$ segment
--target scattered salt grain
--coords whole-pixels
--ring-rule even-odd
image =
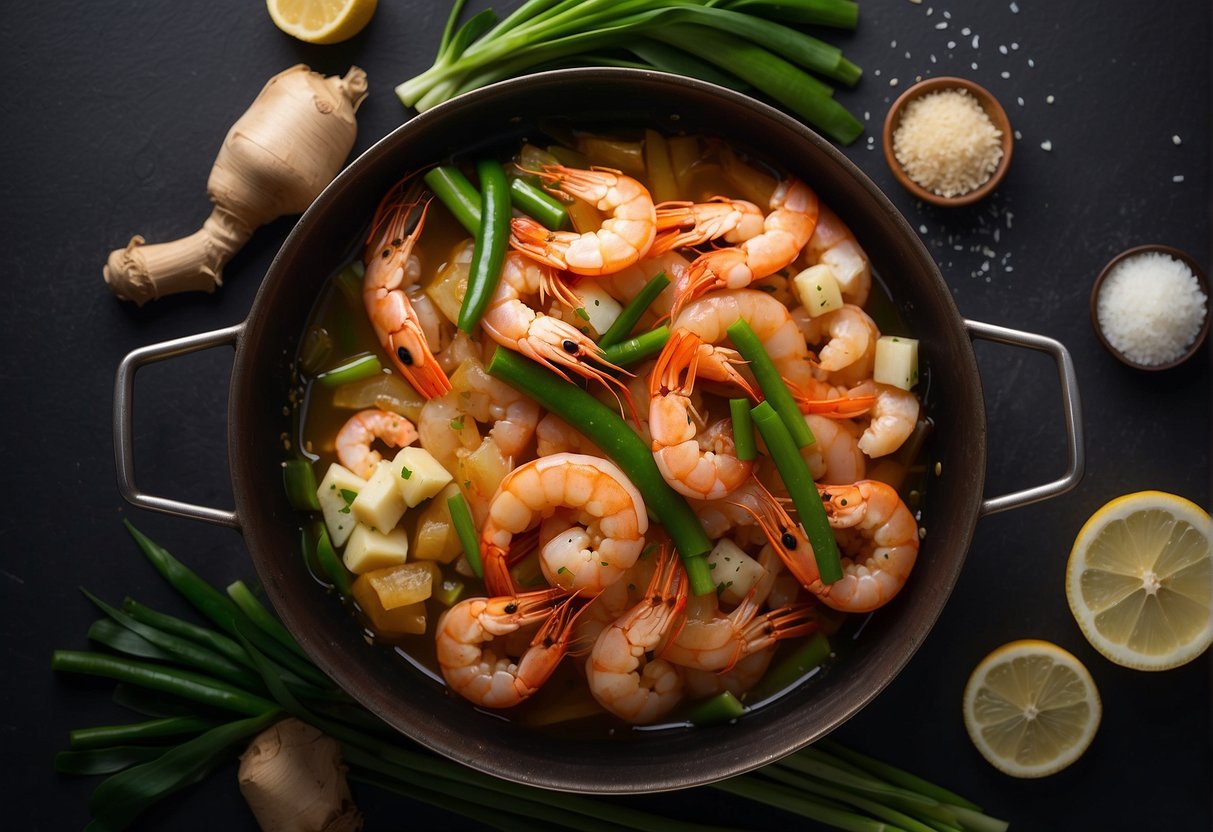
[[[1021,97],[1017,97],[1016,101],[1019,106],[1024,106],[1024,99]]]
[[[1008,50],[1006,46],[1004,45],[1000,45],[999,47],[999,51],[1002,55],[1006,55],[1008,54]]]
[[[1173,144],[1177,146],[1181,145],[1181,139],[1179,135],[1173,135],[1172,140]]]
[[[1110,270],[1097,295],[1097,320],[1103,335],[1113,347],[1134,363],[1151,366],[1169,363],[1181,357],[1197,338],[1205,319],[1207,298],[1194,274],[1185,263],[1167,254],[1159,252],[1144,252],[1124,259]]]
[[[951,40],[950,39],[947,43],[947,47],[949,50],[957,48],[956,47],[956,42]]]
[[[1047,104],[1052,105],[1055,101],[1055,97],[1052,95],[1048,95],[1045,100]]]
[[[1019,11],[1018,3],[1014,2],[1009,3],[1009,8],[1012,13],[1017,14]]]
[[[972,39],[972,49],[979,49],[979,35],[974,35]]]
[[[1010,72],[1006,70],[1003,70],[1000,74],[1000,76],[1004,79],[1009,79],[1010,77]]]
[[[922,187],[945,197],[959,196],[974,190],[988,181],[1002,159],[1001,134],[977,101],[964,90],[950,89],[929,93],[908,103],[893,137],[894,155],[910,179]]]
[[[898,78],[891,78],[889,82],[889,85],[894,87],[898,85],[899,81]]]
[[[948,23],[945,21],[941,21],[934,26],[938,30],[943,30],[948,27]]]
[[[1181,174],[1182,175],[1174,175],[1171,180],[1175,183],[1182,183],[1185,177]]]
[[[1040,144],[1041,149],[1047,152],[1052,151],[1052,144],[1051,140],[1045,140]]]

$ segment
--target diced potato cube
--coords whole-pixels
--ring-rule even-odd
[[[451,483],[446,486],[427,504],[420,511],[415,528],[412,549],[412,557],[416,560],[438,561],[444,563],[450,563],[463,551],[452,521],[447,500],[459,492],[457,485]]]
[[[758,561],[748,555],[728,538],[722,538],[707,556],[707,561],[712,577],[718,588],[720,600],[728,604],[738,604],[764,574],[766,570]]]
[[[466,289],[473,247],[473,242],[470,238],[460,243],[451,253],[450,258],[440,269],[436,277],[425,290],[427,295],[447,319],[452,323],[457,323]]]
[[[400,475],[391,462],[382,460],[377,464],[373,474],[351,505],[355,518],[378,531],[387,532],[394,528],[400,520],[406,509],[405,501],[396,482]]]
[[[359,575],[371,571],[405,563],[408,557],[409,543],[406,531],[402,528],[395,528],[385,534],[358,522],[345,547],[342,556],[346,568],[351,572]]]
[[[794,279],[794,283],[798,297],[810,317],[816,317],[842,307],[843,303],[840,287],[832,269],[828,265],[818,264],[801,271]]]
[[[909,391],[918,381],[918,340],[896,336],[881,336],[876,343],[873,379],[878,383],[887,384]]]
[[[356,519],[352,512],[351,504],[366,486],[367,482],[340,464],[332,463],[317,490],[317,495],[331,542],[338,547],[344,545],[354,530],[356,523]]]
[[[402,499],[409,508],[414,507],[438,493],[453,479],[451,474],[426,450],[418,446],[408,446],[400,450],[390,464],[395,475],[394,481]]]
[[[478,505],[481,501],[487,502],[495,493],[502,480],[511,469],[510,461],[506,460],[495,442],[486,436],[478,448],[471,453],[459,458],[456,473],[459,482],[464,484],[464,489],[480,499],[475,501]]]
[[[407,563],[370,571],[356,579],[356,583],[365,580],[374,592],[383,608],[387,610],[423,601],[431,596],[435,571],[441,574],[437,565],[431,562]]]
[[[427,624],[425,602],[418,602],[388,610],[383,607],[376,592],[365,576],[360,576],[352,585],[351,593],[368,620],[372,631],[381,636],[416,635],[425,634]]]
[[[577,317],[587,321],[596,336],[602,335],[614,323],[624,308],[598,284],[590,281],[583,281],[574,290],[583,303],[577,312]]]

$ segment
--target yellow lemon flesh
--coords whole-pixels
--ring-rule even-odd
[[[1038,778],[1057,772],[1077,760],[1093,740],[1101,718],[1101,704],[1094,682],[1085,667],[1072,654],[1052,643],[1036,640],[1022,640],[1003,645],[981,661],[971,675],[964,693],[963,714],[969,736],[982,755],[999,770],[1017,778]]]
[[[1145,670],[1161,670],[1179,666],[1199,656],[1213,641],[1213,525],[1207,512],[1182,497],[1158,491],[1143,491],[1116,498],[1095,512],[1078,533],[1067,566],[1066,592],[1071,611],[1087,639],[1096,649],[1118,665]]]
[[[274,24],[284,32],[305,42],[317,44],[333,44],[349,39],[360,32],[369,22],[377,7],[377,0],[267,0],[267,7]]]

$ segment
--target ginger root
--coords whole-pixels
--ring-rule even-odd
[[[240,789],[263,832],[355,832],[362,828],[363,820],[352,800],[346,777],[346,767],[341,760],[339,742],[299,719],[289,718],[277,723],[256,736],[240,759],[238,777]]]
[[[222,268],[257,228],[281,216],[302,213],[338,173],[353,146],[356,134],[355,112],[367,93],[366,72],[353,66],[344,77],[324,77],[300,63],[274,76],[227,134],[208,179],[207,193],[215,208],[197,233],[172,242],[146,246],[143,236],[133,236],[125,248],[111,252],[102,273],[107,284],[118,297],[141,305],[148,300],[184,291],[212,291],[222,283]]]

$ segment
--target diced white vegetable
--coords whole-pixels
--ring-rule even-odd
[[[580,312],[576,312],[578,319],[573,322],[575,326],[580,324],[582,320],[587,320],[595,335],[600,336],[611,326],[622,312],[622,305],[609,295],[594,281],[583,281],[574,290],[581,300],[584,317]]]
[[[406,562],[408,556],[409,544],[407,533],[403,528],[396,528],[384,534],[359,522],[349,538],[342,555],[345,567],[355,574],[363,574],[372,570],[398,565]]]
[[[719,597],[721,601],[730,604],[738,604],[765,573],[765,568],[756,560],[748,555],[728,538],[721,538],[707,557],[707,563],[711,571],[712,579],[719,589]]]
[[[797,274],[793,282],[800,301],[811,318],[842,307],[843,301],[839,284],[830,266],[823,264],[817,264],[806,269]]]
[[[392,530],[397,524],[406,510],[405,502],[396,483],[400,476],[392,462],[382,460],[377,464],[373,474],[351,505],[355,519],[379,531],[386,532]]]
[[[462,547],[454,528],[447,501],[451,497],[459,493],[459,487],[452,482],[442,489],[427,505],[420,509],[415,528],[412,549],[412,555],[415,559],[439,561],[443,563],[451,563],[462,551]]]
[[[390,464],[398,491],[407,506],[412,508],[441,491],[454,478],[427,450],[417,446],[409,446],[401,449]]]
[[[332,463],[317,490],[317,496],[331,541],[337,547],[343,546],[353,532],[356,522],[351,507],[352,502],[366,486],[367,482],[340,464]]]
[[[873,377],[876,382],[898,387],[908,391],[918,382],[918,340],[896,336],[882,336],[876,341],[875,362]]]

